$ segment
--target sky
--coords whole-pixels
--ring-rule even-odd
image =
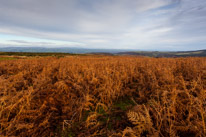
[[[147,50],[164,50],[168,51],[189,50],[195,50],[206,49],[206,0],[0,0],[0,47],[68,47],[104,49],[124,49]]]

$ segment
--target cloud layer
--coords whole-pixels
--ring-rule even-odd
[[[6,35],[21,36],[42,39],[49,39],[46,43],[44,40],[32,41],[23,38],[21,39],[6,39],[0,38],[0,45],[7,43],[9,45],[21,44],[27,44],[28,46],[32,46],[36,44],[42,46],[71,46],[93,48],[115,48],[132,49],[155,50],[189,50],[206,48],[206,0],[140,0],[11,0],[0,0],[0,35],[8,34]],[[64,42],[56,42],[56,40],[62,41]]]

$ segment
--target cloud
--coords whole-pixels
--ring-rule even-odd
[[[20,36],[43,39],[53,40],[47,44],[43,42],[36,43],[32,41],[13,41],[9,41],[13,44],[27,44],[25,42],[29,42],[29,46],[35,45],[44,46],[72,46],[94,48],[120,48],[143,49],[175,50],[194,49],[193,45],[199,45],[194,48],[203,48],[206,43],[206,29],[204,29],[206,26],[206,0],[200,0],[193,1],[189,0],[103,0],[51,0],[11,0],[13,1],[0,0],[0,34],[10,34],[16,36]],[[58,44],[58,41],[63,41],[63,44]]]
[[[0,41],[0,45],[2,45],[2,47],[52,47],[50,48],[57,47],[74,47],[79,46],[77,47],[82,47],[82,44],[73,42],[60,42],[54,41],[56,42],[50,41],[46,42],[40,41],[35,41],[37,42],[32,41],[16,40],[9,40],[5,41]]]

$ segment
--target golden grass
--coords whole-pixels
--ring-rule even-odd
[[[158,58],[130,57],[111,57],[103,56],[99,57],[89,56],[82,57],[76,56],[71,57],[59,58],[54,57],[18,60],[0,61],[0,135],[5,136],[106,136],[158,136],[162,137],[177,136],[206,136],[206,58]]]

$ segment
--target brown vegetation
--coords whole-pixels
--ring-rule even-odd
[[[11,136],[77,136],[81,137],[96,136],[109,136],[114,137],[125,136],[146,136],[166,137],[173,136],[206,136],[206,58],[162,58],[126,57],[96,57],[88,56],[82,57],[74,56],[72,57],[57,58],[53,57],[34,59],[25,59],[0,61],[0,135]]]

